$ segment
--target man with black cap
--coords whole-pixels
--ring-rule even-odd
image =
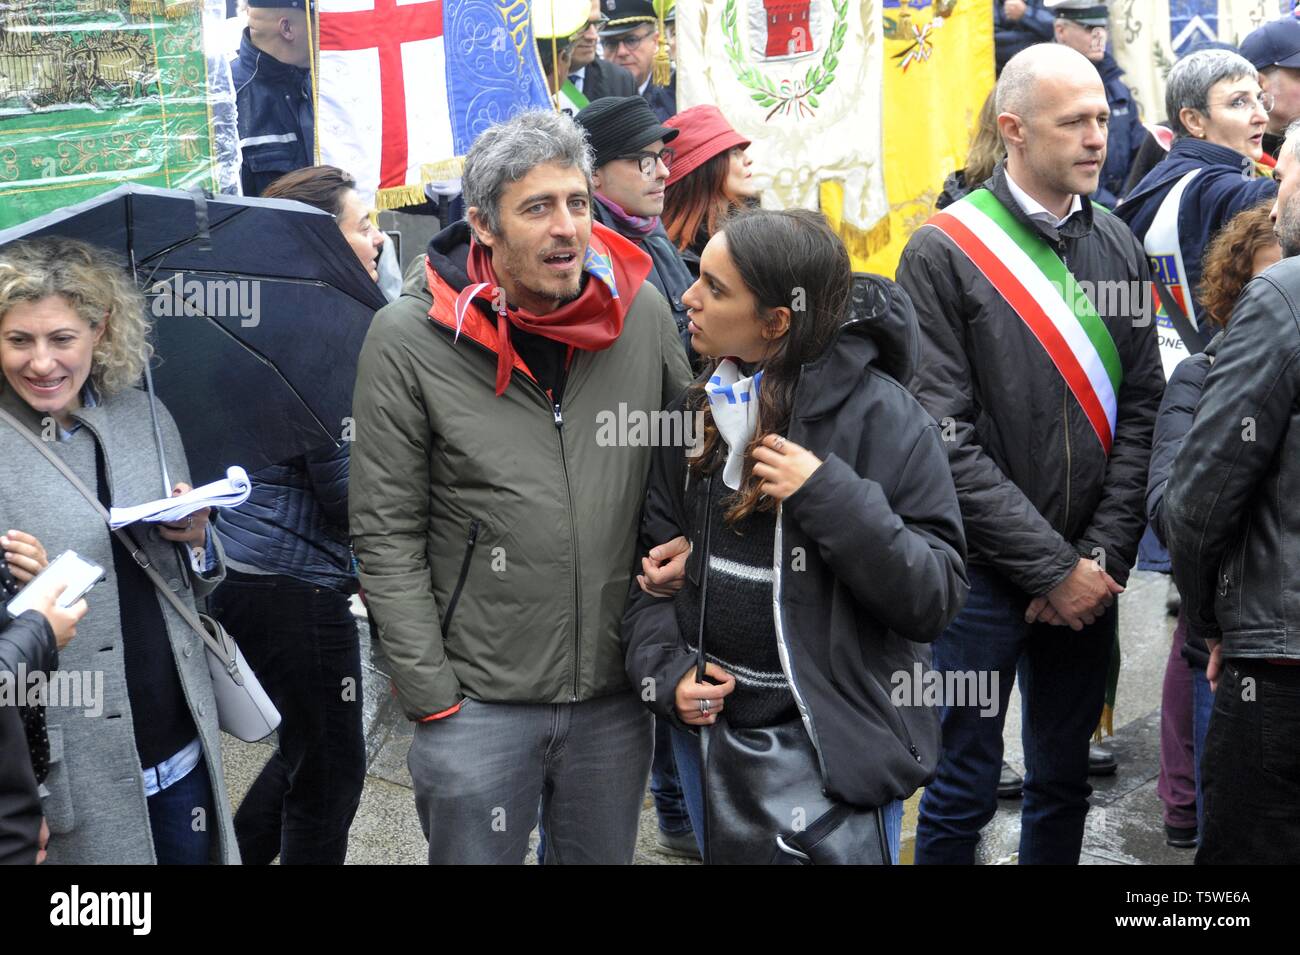
[[[1107,48],[1108,30],[1108,8],[1104,0],[1044,0],[1044,5],[1056,15],[1053,28],[1055,41],[1071,47],[1092,61],[1102,79],[1110,111],[1106,159],[1101,174],[1098,188],[1091,198],[1110,209],[1117,207],[1132,163],[1145,137],[1136,106],[1129,89],[1122,79],[1123,71]]]
[[[245,195],[258,196],[265,187],[285,173],[314,164],[314,116],[309,67],[310,53],[307,0],[247,0],[248,25],[244,32],[239,53],[231,67],[238,114],[238,132],[242,155],[241,184]]]
[[[1300,21],[1293,16],[1285,16],[1263,24],[1250,33],[1240,45],[1240,53],[1259,71],[1261,84],[1266,92],[1272,95],[1274,104],[1268,115],[1268,122],[1262,143],[1264,153],[1278,159],[1288,126],[1300,116]]]
[[[593,183],[596,202],[593,206],[595,220],[637,244],[654,262],[649,281],[665,296],[680,332],[689,323],[681,296],[693,282],[690,274],[660,222],[673,150],[666,145],[678,136],[678,130],[663,126],[644,98],[632,97],[606,97],[593,102],[577,114],[576,119],[586,132],[594,155]]]
[[[608,60],[604,60],[597,55],[598,33],[607,26],[608,20],[602,11],[600,0],[591,0],[591,10],[587,21],[582,30],[571,38],[571,55],[569,79],[589,102],[607,96],[637,96],[637,84],[628,70]]]
[[[627,69],[632,75],[638,92],[648,103],[661,122],[676,114],[676,81],[667,46],[667,36],[663,20],[650,0],[600,0],[602,12],[609,22],[599,31],[605,58]]]

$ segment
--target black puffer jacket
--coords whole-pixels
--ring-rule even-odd
[[[1222,338],[1221,333],[1209,343],[1203,352],[1188,357],[1178,364],[1167,384],[1156,421],[1148,479],[1147,506],[1149,523],[1161,545],[1166,545],[1163,502],[1170,472],[1175,458],[1191,426],[1207,375]],[[1199,636],[1188,633],[1182,655],[1193,665],[1203,669],[1209,660],[1208,648]]]
[[[1152,432],[1163,384],[1149,297],[1142,294],[1150,282],[1146,258],[1132,233],[1116,218],[1086,203],[1057,230],[1027,217],[1006,186],[1005,163],[1000,163],[984,185],[1019,219],[1046,237],[1084,288],[1123,288],[1129,295],[1099,296],[1098,312],[1114,340],[1123,369],[1113,447],[1108,459],[1083,411],[1037,338],[971,262],[939,228],[919,228],[902,254],[897,277],[915,305],[922,337],[922,359],[910,386],[924,407],[940,422],[961,504],[971,563],[988,565],[1029,595],[1042,595],[1062,581],[1082,556],[1104,558],[1105,569],[1121,584],[1127,579],[1146,520],[1145,498]],[[1125,300],[1143,306],[1136,314],[1122,314]]]
[[[917,333],[911,304],[892,281],[855,275],[854,316],[821,358],[801,370],[788,437],[822,458],[824,463],[784,505],[777,519],[774,560],[775,625],[784,665],[804,722],[818,752],[824,785],[831,794],[855,805],[874,806],[908,796],[932,777],[939,753],[939,721],[936,707],[894,705],[890,692],[900,676],[911,680],[914,662],[928,669],[929,647],[958,611],[968,591],[960,514],[937,426],[898,381],[910,375],[917,353]],[[653,710],[672,718],[675,686],[694,663],[681,635],[672,599],[649,597],[634,584],[622,626],[627,670],[635,687],[654,686]],[[694,586],[703,565],[702,514],[685,514],[686,461],[681,448],[659,447],[652,462],[641,533],[641,551],[683,533],[697,545],[684,586]]]
[[[220,510],[214,526],[221,537],[227,560],[346,593],[357,592],[348,527],[349,444],[339,448],[329,445],[286,462],[261,469],[252,475],[253,487],[249,500],[238,508]]]
[[[1223,640],[1224,657],[1300,659],[1300,592],[1295,569],[1300,562],[1300,422],[1300,257],[1286,258],[1251,281],[1239,299],[1205,382],[1194,420],[1173,463],[1162,509],[1167,540],[1190,636]]]

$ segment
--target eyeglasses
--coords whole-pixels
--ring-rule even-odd
[[[663,163],[666,169],[670,169],[675,155],[674,150],[670,147],[666,147],[659,152],[645,151],[620,156],[615,158],[638,162],[641,174],[648,178],[654,176],[659,162]]]
[[[1257,107],[1262,109],[1266,113],[1271,112],[1275,102],[1274,94],[1268,92],[1262,92],[1257,99],[1249,94],[1241,94],[1234,97],[1226,103],[1211,104],[1211,105],[1237,112],[1254,112]]]
[[[601,17],[602,18],[589,20],[583,27],[571,35],[570,39],[577,39],[594,27],[597,31],[605,29],[609,22],[609,18]]]
[[[617,52],[620,46],[624,46],[629,53],[634,52],[640,44],[656,31],[651,30],[639,35],[627,35],[601,40],[602,46],[606,55],[612,55]]]

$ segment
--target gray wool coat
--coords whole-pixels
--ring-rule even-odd
[[[82,864],[147,864],[155,862],[147,804],[126,685],[118,600],[109,529],[93,507],[59,471],[9,425],[0,420],[0,525],[36,535],[51,558],[69,548],[106,569],[106,580],[88,595],[89,612],[77,627],[77,635],[60,654],[59,673],[102,672],[102,713],[84,705],[47,707],[51,764],[42,806],[50,828],[49,862]],[[162,480],[146,393],[128,389],[74,415],[84,425],[67,441],[48,444],[93,492],[96,488],[95,443],[102,445],[113,505],[137,504],[162,497]],[[216,706],[203,642],[166,601],[159,597],[173,655],[193,720],[199,732],[212,784],[215,818],[204,820],[213,836],[213,862],[238,863],[232,813],[224,781]],[[225,574],[221,563],[207,579],[192,577],[181,549],[150,529],[145,547],[153,565],[187,604],[211,590]],[[188,466],[179,434],[170,414],[158,404],[170,480],[189,482]],[[0,406],[41,436],[42,418],[0,381]]]

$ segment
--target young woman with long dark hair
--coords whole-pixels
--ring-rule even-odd
[[[651,708],[674,725],[674,750],[693,823],[707,861],[806,861],[817,853],[797,846],[800,833],[817,831],[818,818],[792,816],[786,829],[739,841],[748,821],[721,804],[714,758],[720,744],[748,733],[777,733],[808,751],[804,783],[852,810],[878,809],[888,840],[883,859],[897,858],[902,801],[929,778],[939,754],[938,712],[890,691],[923,671],[931,642],[955,615],[967,590],[961,517],[938,428],[900,383],[909,377],[919,341],[912,305],[892,281],[851,274],[847,251],[819,214],[751,210],[727,221],[703,250],[700,279],[687,291],[692,345],[710,359],[706,371],[671,409],[700,428],[692,446],[657,448],[649,479],[642,534],[646,546],[684,534],[693,545],[683,585],[673,598],[635,587],[624,619],[625,665],[634,684],[652,690]],[[705,681],[697,681],[697,653],[702,638]]]

